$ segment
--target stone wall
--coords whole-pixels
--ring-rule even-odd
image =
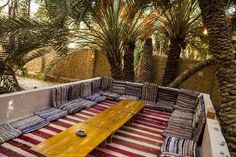
[[[53,76],[58,79],[63,78],[67,78],[73,80],[80,80],[87,79],[95,77],[104,76],[111,76],[109,64],[106,57],[102,54],[98,53],[95,55],[92,51],[86,50],[81,50],[68,56],[63,60],[58,63],[49,73],[49,75]],[[214,105],[216,110],[220,109],[218,108],[219,101],[218,90],[215,75],[215,69],[214,65],[209,67],[204,69],[200,71],[183,83],[180,87],[190,89],[201,92],[210,94]],[[166,62],[166,56],[153,56],[153,76],[152,81],[160,85],[162,80],[163,75]],[[186,69],[190,68],[200,61],[192,60],[185,59],[180,61],[178,74],[182,73]],[[42,67],[42,57],[29,63],[27,67],[30,72],[34,72],[35,71],[39,72]],[[52,61],[55,56],[55,54],[51,56],[45,56],[44,59],[46,60],[43,64],[48,65],[50,61]]]

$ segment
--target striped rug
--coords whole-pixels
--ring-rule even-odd
[[[88,156],[100,156],[111,157],[115,156],[122,157],[156,157],[160,155],[160,149],[164,139],[161,135],[162,135],[163,131],[167,124],[170,114],[151,109],[145,108],[143,112],[136,115],[132,124],[124,126],[120,129],[114,134],[112,143],[108,144],[104,147],[98,147]],[[93,116],[114,104],[116,102],[110,101],[105,101],[101,103],[96,105],[91,108],[82,111],[74,115],[69,115],[53,122],[43,128],[33,132],[26,134],[24,134],[19,137],[4,143],[0,145],[0,157],[33,157],[37,156],[35,152],[30,148],[68,128]]]

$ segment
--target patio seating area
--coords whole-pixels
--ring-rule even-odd
[[[36,156],[39,154],[31,149],[31,148],[74,125],[90,118],[98,113],[102,112],[118,102],[125,99],[132,99],[145,102],[145,106],[142,112],[135,115],[132,122],[123,126],[114,133],[112,142],[98,147],[91,152],[89,156],[166,156],[189,156],[193,157],[201,156],[201,148],[206,121],[205,103],[203,95],[197,92],[181,89],[176,89],[158,86],[153,83],[146,83],[142,84],[138,83],[119,81],[103,77],[94,79],[52,87],[50,91],[50,104],[47,108],[43,107],[39,111],[36,107],[33,114],[17,118],[16,120],[12,119],[1,123],[0,132],[4,134],[0,134],[0,155],[12,157],[25,156]],[[32,104],[33,106],[38,104]]]

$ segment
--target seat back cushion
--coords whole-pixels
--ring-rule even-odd
[[[93,80],[92,83],[92,93],[98,93],[100,91],[101,87],[101,79],[95,79],[97,80]]]
[[[178,91],[167,87],[161,87],[161,85],[158,89],[157,96],[157,101],[165,101],[172,102],[174,104],[176,103],[177,95],[178,95]]]
[[[156,102],[157,98],[157,95],[158,85],[154,83],[144,83],[142,91],[142,99],[148,101]]]
[[[80,97],[81,95],[81,84],[83,83],[76,83],[78,84],[71,85],[68,90],[68,101],[71,101]]]
[[[68,88],[70,87],[66,86],[61,86],[63,87],[57,87],[52,89],[51,92],[51,103],[53,107],[58,107],[62,105],[67,102],[68,94]]]
[[[124,95],[126,91],[125,92],[126,82],[117,80],[113,80],[112,85],[112,92],[119,94]]]
[[[82,82],[81,85],[81,97],[84,98],[88,96],[92,95],[92,82],[90,81],[85,81],[87,82]]]
[[[126,89],[125,94],[128,95],[134,96],[140,98],[142,97],[142,91],[143,85],[139,83],[130,82],[126,82]]]
[[[190,93],[184,92],[179,92],[178,96],[177,97],[176,106],[175,104],[175,109],[182,110],[186,112],[194,112],[196,108],[197,101],[198,95],[194,95]]]
[[[102,77],[101,80],[101,88],[99,88],[103,91],[110,91],[112,88],[112,78],[106,77]]]

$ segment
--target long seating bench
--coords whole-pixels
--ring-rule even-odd
[[[18,136],[22,133],[32,131],[49,124],[50,122],[69,114],[74,114],[92,106],[101,101],[108,99],[118,101],[129,99],[137,100],[145,102],[147,108],[150,108],[167,112],[172,113],[167,127],[164,131],[163,135],[165,138],[162,148],[162,156],[199,156],[199,150],[205,123],[206,123],[205,105],[202,97],[200,93],[182,89],[176,89],[158,86],[157,84],[151,83],[143,83],[145,84],[131,82],[114,80],[107,77],[102,77],[91,80],[87,80],[74,84],[68,84],[56,87],[51,90],[51,101],[50,99],[51,108],[44,110],[37,111],[32,115],[10,123],[6,123],[2,122],[2,126],[6,124],[12,128],[7,132],[11,135],[0,135],[0,143]],[[182,148],[179,144],[182,144]]]

